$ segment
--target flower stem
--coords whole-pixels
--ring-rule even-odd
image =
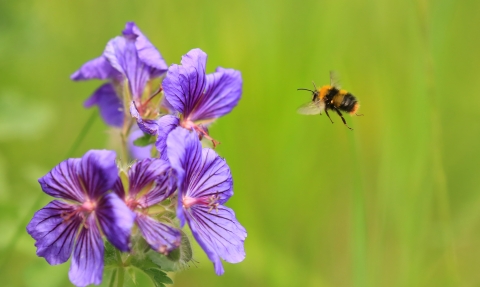
[[[117,273],[116,287],[123,287],[124,284],[125,270],[121,255],[121,252],[118,250],[114,251],[116,252],[117,262],[118,260],[119,265]]]
[[[20,224],[17,225],[17,228],[3,252],[0,257],[0,270],[4,268],[6,262],[9,262],[12,254],[15,249],[16,245],[20,240],[18,240],[25,231],[25,227],[29,218],[30,218],[34,212],[38,207],[42,199],[44,194],[43,192],[39,192],[30,207],[26,212],[22,219],[20,220]],[[97,111],[94,111],[88,119],[74,142],[71,147],[66,154],[66,159],[72,156],[88,132],[97,116]]]
[[[117,269],[114,269],[112,272],[110,279],[109,287],[115,287],[115,281],[117,273]]]

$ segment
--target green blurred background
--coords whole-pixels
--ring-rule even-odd
[[[73,83],[68,76],[86,61],[100,55],[107,41],[120,33],[126,21],[134,21],[161,52],[168,64],[178,63],[183,54],[197,46],[209,54],[207,71],[211,72],[218,66],[234,68],[242,72],[244,83],[243,98],[231,114],[217,121],[210,131],[222,143],[217,150],[229,162],[235,181],[235,195],[228,203],[249,233],[245,243],[247,258],[240,264],[226,264],[226,273],[218,278],[203,252],[195,245],[196,264],[175,276],[175,286],[480,286],[480,191],[479,160],[480,56],[479,20],[480,0],[401,1],[274,1],[96,1],[26,0],[0,2],[0,286],[71,286],[67,275],[69,263],[52,267],[35,255],[34,242],[24,229],[34,212],[52,199],[42,193],[37,180],[63,159],[93,111],[84,109],[81,105],[100,82]],[[311,88],[312,79],[319,85],[328,83],[331,68],[339,72],[342,86],[360,99],[362,117],[346,117],[354,131],[348,130],[334,114],[334,125],[324,116],[303,116],[296,113],[296,108],[312,97],[297,87]],[[74,155],[78,158],[91,148],[112,147],[112,134],[98,117]]]

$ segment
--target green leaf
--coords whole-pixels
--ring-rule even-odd
[[[127,268],[126,271],[127,269],[127,273],[131,279],[134,284],[136,284],[136,276],[135,269],[133,268]]]
[[[147,134],[146,134],[143,136],[138,138],[133,142],[135,146],[144,147],[152,144],[155,143],[155,137],[151,135]]]
[[[181,244],[179,248],[171,252],[166,256],[151,250],[147,254],[153,263],[163,270],[168,271],[178,271],[183,269],[188,266],[188,262],[192,260],[193,255],[191,245],[187,235],[182,232],[182,237]]]
[[[148,268],[150,269],[143,270],[151,279],[154,283],[156,287],[165,287],[164,283],[165,284],[173,284],[173,282],[167,275],[167,274],[159,269],[153,268]]]
[[[106,241],[105,244],[104,259],[104,263],[105,267],[115,267],[119,266],[119,265],[115,252],[115,248],[110,242]]]

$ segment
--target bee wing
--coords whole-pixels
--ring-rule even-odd
[[[331,70],[330,73],[330,85],[338,89],[341,89],[340,83],[339,76],[337,72],[333,70]]]
[[[320,114],[324,111],[325,107],[325,103],[322,101],[311,101],[301,106],[297,109],[297,112],[300,114],[307,115],[311,115]]]

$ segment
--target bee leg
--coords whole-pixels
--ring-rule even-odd
[[[326,114],[330,120],[332,124],[334,123],[330,117],[326,108],[325,111]]]
[[[351,130],[354,130],[348,126],[345,119],[344,118],[341,112],[335,107],[334,108],[337,113],[341,118],[345,126]]]

